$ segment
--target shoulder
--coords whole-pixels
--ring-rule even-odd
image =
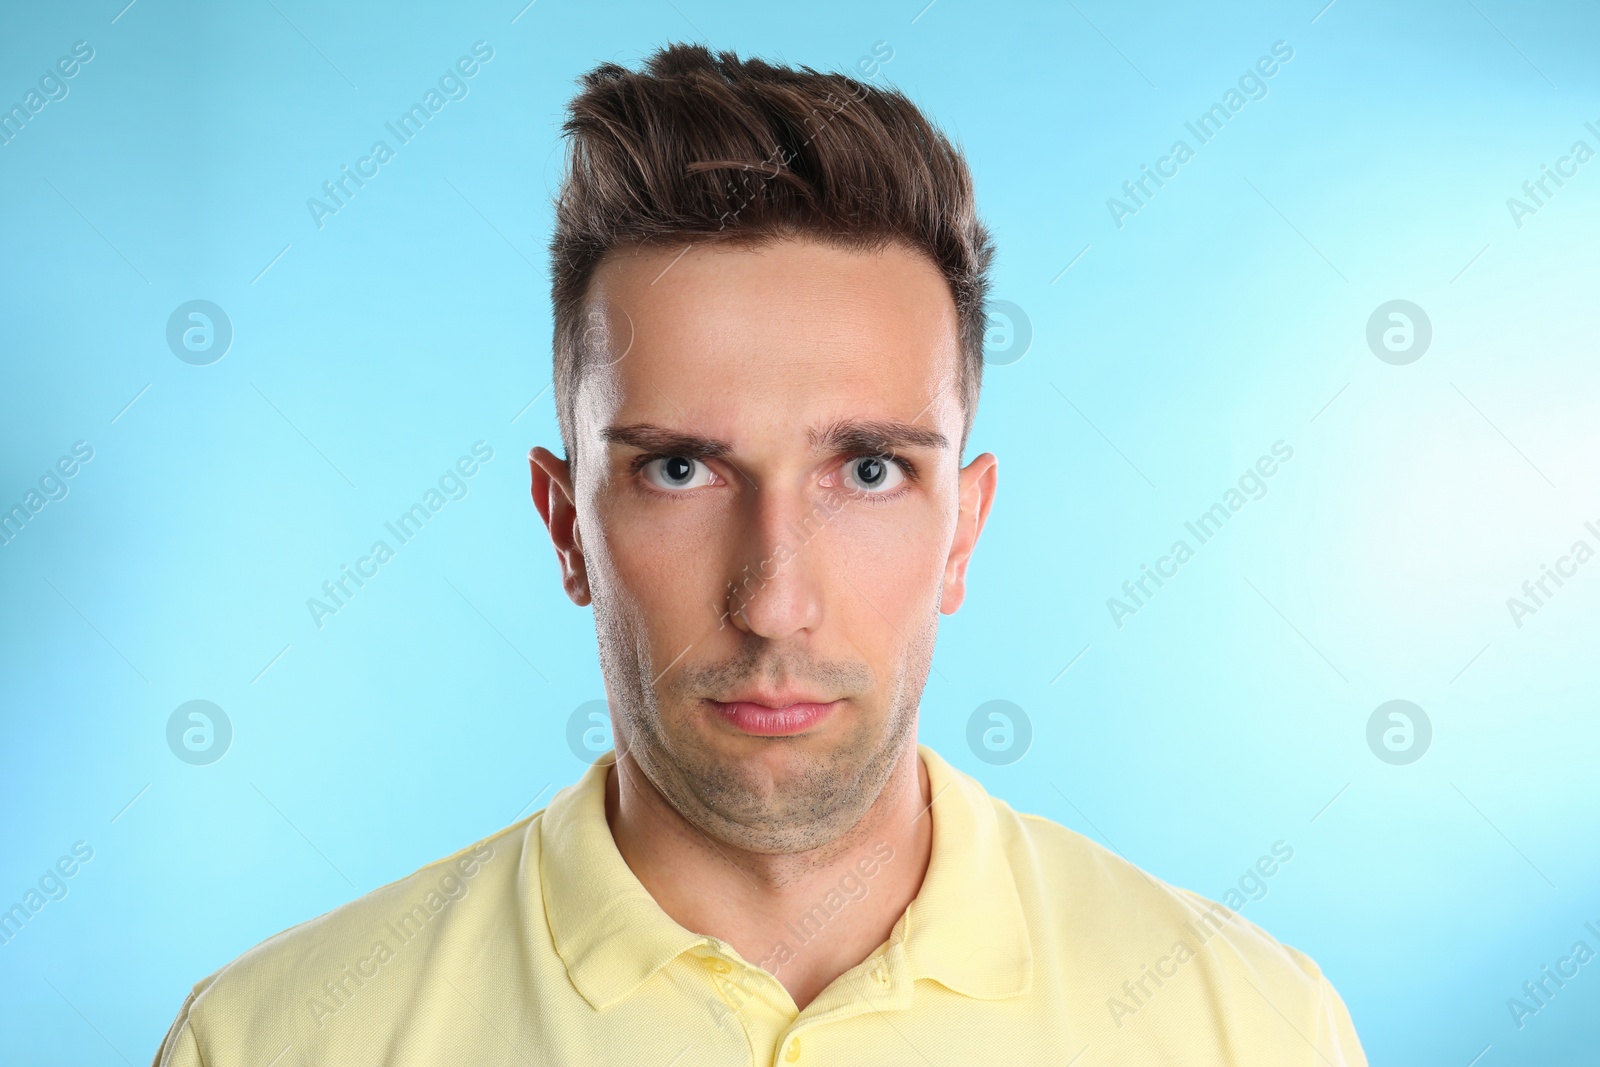
[[[542,811],[487,838],[319,916],[270,937],[194,985],[155,1063],[181,1065],[215,1062],[208,1046],[218,1042],[232,1049],[278,1049],[297,1043],[308,1030],[323,1034],[332,1019],[352,1006],[362,1016],[379,1001],[392,1005],[409,1000],[424,971],[415,962],[470,951],[494,930],[520,924],[520,902],[531,887],[537,900],[539,829]],[[362,996],[369,984],[382,985],[382,994]]]
[[[1087,926],[1101,932],[1096,936],[1117,944],[1166,949],[1185,939],[1193,949],[1204,946],[1294,982],[1320,980],[1322,974],[1308,956],[1285,945],[1229,907],[1196,892],[1170,884],[1086,836],[1043,816],[1016,812],[1002,801],[992,798],[1020,893],[1037,905],[1030,913],[1052,931],[1083,935]]]
[[[1209,1062],[1202,1048],[1214,1042],[1221,1063],[1226,1049],[1251,1050],[1235,1062],[1366,1063],[1345,1005],[1314,960],[1304,952],[1283,943],[1233,909],[1196,892],[1164,882],[1117,853],[1048,818],[1016,812],[1001,800],[991,798],[1034,946],[1036,970],[1046,987],[1079,1004],[1087,1022],[1117,1044],[1140,1040],[1152,1048]]]

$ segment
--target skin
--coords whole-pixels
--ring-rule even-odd
[[[685,928],[720,939],[777,977],[799,1009],[881,945],[921,886],[931,850],[932,798],[916,745],[917,713],[941,613],[954,613],[965,598],[965,571],[995,494],[996,459],[984,453],[962,468],[958,319],[948,287],[931,260],[896,243],[876,252],[848,251],[806,238],[755,246],[644,246],[608,253],[588,290],[591,350],[576,394],[572,464],[539,447],[530,453],[533,498],[548,528],[568,595],[579,607],[592,603],[618,754],[607,780],[607,818],[621,856],[667,914]],[[753,693],[836,701],[831,714],[795,736],[767,737],[744,732],[718,713],[716,703]],[[790,929],[852,874],[865,888],[802,944]],[[867,879],[856,864],[884,852]]]

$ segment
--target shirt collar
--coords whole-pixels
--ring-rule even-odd
[[[920,891],[891,933],[888,945],[902,949],[912,978],[930,978],[960,994],[980,999],[995,999],[1025,993],[1031,986],[1033,962],[1027,927],[994,804],[980,784],[948,764],[929,747],[917,745],[931,783],[933,839],[929,865]],[[699,945],[721,943],[682,927],[665,913],[633,873],[617,849],[605,816],[605,778],[614,755],[608,753],[552,799],[541,820],[540,883],[552,941],[577,991],[598,1011],[625,999],[671,960]]]
[[[919,892],[890,939],[901,937],[913,978],[931,978],[957,993],[980,999],[996,999],[1026,993],[1032,985],[1033,957],[1028,928],[1009,857],[1005,851],[996,804],[979,782],[949,764],[929,747],[917,746],[929,775],[933,837],[929,866]]]
[[[541,825],[540,880],[552,942],[578,992],[597,1010],[604,1010],[629,995],[660,969],[692,946],[711,940],[679,925],[666,914],[635,876],[617,849],[605,813],[605,781],[616,755],[610,751],[597,759],[577,782],[557,792],[546,809]]]

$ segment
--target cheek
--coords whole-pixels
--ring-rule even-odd
[[[591,569],[599,569],[604,592],[626,611],[636,625],[646,626],[656,653],[676,639],[677,647],[667,654],[670,659],[684,643],[716,628],[719,618],[720,568],[716,526],[705,517],[692,514],[688,508],[651,508],[649,516],[622,503],[598,508],[598,527],[605,530],[602,548],[590,562]]]
[[[851,606],[850,612],[899,641],[895,629],[881,626],[885,615],[903,632],[912,632],[906,627],[932,612],[937,601],[950,535],[950,523],[932,506],[919,509],[884,508],[884,516],[867,510],[843,517],[825,550],[835,556],[828,573],[838,575],[831,590],[831,602]]]

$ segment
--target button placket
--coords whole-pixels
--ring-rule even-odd
[[[744,1011],[757,996],[757,990],[753,987],[749,970],[719,956],[712,955],[700,957],[700,963],[707,972],[713,986],[722,1000],[731,1010],[731,1015],[740,1019],[741,1025],[747,1021],[743,1018]]]

